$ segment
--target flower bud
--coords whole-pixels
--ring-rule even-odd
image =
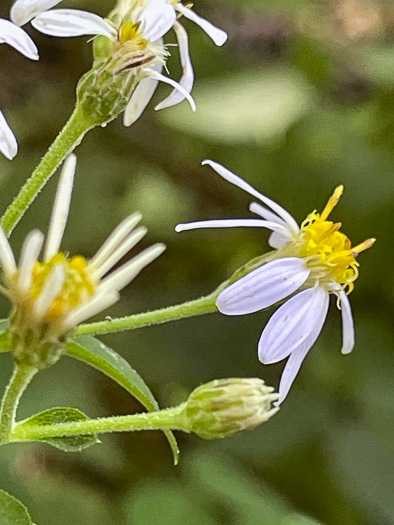
[[[254,428],[271,418],[280,408],[271,408],[272,402],[278,400],[279,394],[273,393],[273,388],[265,385],[263,380],[256,378],[230,378],[228,379],[215,380],[197,388],[192,392],[184,406],[183,415],[189,430],[206,439],[223,438],[234,433]]]

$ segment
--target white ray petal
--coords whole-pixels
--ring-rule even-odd
[[[52,302],[57,296],[60,293],[65,280],[65,271],[62,265],[59,264],[54,266],[46,281],[40,294],[36,301],[35,306],[35,311],[37,316],[41,317],[45,315],[50,306]]]
[[[174,29],[178,40],[181,62],[183,73],[179,84],[189,93],[191,93],[194,81],[194,73],[192,63],[190,58],[188,41],[188,37],[187,33],[181,24],[177,22],[174,25]],[[175,88],[172,93],[157,106],[155,110],[159,110],[176,105],[184,100],[184,96]]]
[[[90,266],[98,270],[105,262],[120,245],[129,234],[140,221],[142,216],[138,211],[129,216],[120,223],[110,235],[99,250],[89,262],[89,266]]]
[[[76,167],[76,156],[72,153],[64,162],[57,190],[49,227],[44,255],[44,262],[49,261],[59,250],[66,225],[69,211],[74,178]]]
[[[246,227],[261,227],[276,231],[285,234],[287,230],[282,226],[275,222],[266,221],[258,219],[219,219],[215,220],[198,221],[189,223],[179,224],[174,228],[177,233],[196,229],[215,228],[223,228]]]
[[[227,40],[228,36],[226,32],[216,27],[211,23],[197,15],[194,11],[182,5],[180,1],[176,5],[176,9],[186,17],[201,27],[206,34],[212,39],[217,46],[222,46]]]
[[[163,37],[172,27],[176,21],[176,13],[173,6],[165,0],[150,0],[142,12],[139,18],[143,29],[143,33],[145,38],[153,42],[154,42]]]
[[[11,161],[16,155],[18,150],[18,145],[15,137],[4,116],[0,110],[0,152]]]
[[[279,217],[279,216],[260,204],[255,202],[252,202],[249,206],[249,210],[253,213],[254,213],[267,220],[277,222],[283,225],[286,225],[285,221]]]
[[[119,293],[115,291],[111,290],[112,291],[105,292],[101,294],[97,294],[88,302],[72,311],[69,315],[64,322],[65,327],[70,327],[76,326],[81,323],[113,305],[119,300]]]
[[[48,10],[54,7],[59,4],[63,0],[16,0],[11,9],[10,13],[10,17],[13,22],[18,25],[21,26],[25,24],[40,13],[44,11]]]
[[[32,40],[29,36],[23,29],[9,21],[10,20],[0,19],[0,44],[5,43],[13,47],[22,54],[29,58],[33,60],[38,60],[39,58],[38,52],[37,48]]]
[[[121,258],[129,252],[145,235],[147,232],[147,228],[143,227],[140,227],[129,235],[111,255],[102,263],[100,267],[95,270],[95,274],[99,279],[104,275],[116,264],[121,260]]]
[[[329,302],[329,294],[323,287],[315,286],[315,287],[304,290],[288,300],[285,304],[280,307],[270,319],[262,334],[259,343],[259,360],[265,364],[269,364],[277,362],[283,359],[302,346],[305,341],[313,340],[309,347],[312,346],[320,332],[327,314]],[[314,334],[315,338],[310,339]]]
[[[292,234],[295,236],[299,233],[299,226],[293,217],[283,208],[278,204],[264,195],[260,193],[245,181],[220,164],[210,160],[204,160],[201,165],[209,165],[223,178],[246,192],[262,201],[265,204],[271,208],[287,225]]]
[[[343,338],[343,342],[341,352],[345,355],[349,353],[353,350],[355,342],[355,335],[354,324],[350,302],[348,296],[343,290],[339,292],[340,298],[342,321]]]
[[[32,20],[32,25],[38,30],[48,35],[60,37],[72,37],[86,35],[102,35],[112,39],[117,39],[117,34],[116,29],[108,22],[96,14],[80,10],[64,9],[56,9],[58,10],[47,11],[40,14]]]
[[[126,127],[131,125],[140,118],[141,115],[146,108],[152,98],[160,80],[150,77],[146,77],[140,81],[133,93],[125,109],[123,117],[123,122]],[[152,68],[160,74],[163,68],[162,64],[158,64]]]
[[[4,232],[0,225],[0,262],[4,273],[8,276],[12,276],[16,271],[16,264],[14,256],[12,249]]]
[[[286,364],[281,377],[279,388],[279,392],[280,396],[279,401],[274,404],[278,407],[285,400],[294,381],[306,356],[313,345],[314,341],[312,343],[312,337],[310,337],[298,348],[291,354]]]
[[[269,237],[268,242],[269,246],[275,249],[279,249],[280,248],[290,240],[289,237],[283,234],[278,231],[272,233]]]
[[[272,305],[282,300],[298,290],[307,279],[311,271],[305,267],[305,263],[302,258],[290,257],[269,262],[251,272],[223,290],[218,297],[216,304],[220,312],[226,315],[243,315],[259,311]]]
[[[44,236],[39,230],[32,230],[27,237],[23,245],[19,262],[19,270],[18,285],[21,290],[26,291],[30,288],[32,280],[32,275],[33,269],[36,263],[44,241]]]
[[[126,286],[139,274],[141,270],[162,254],[165,249],[165,245],[161,244],[156,244],[146,249],[137,256],[114,272],[102,281],[98,288],[98,293],[101,293],[105,291],[114,290],[119,291]]]
[[[196,106],[193,98],[179,83],[174,80],[159,73],[158,72],[148,68],[144,69],[148,74],[148,76],[159,81],[161,81],[170,85],[176,89],[180,91],[180,92],[188,101],[193,111],[196,111]],[[159,109],[156,106],[155,110]]]

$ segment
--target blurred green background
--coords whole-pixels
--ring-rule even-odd
[[[222,441],[209,442],[180,434],[181,463],[174,468],[168,445],[160,432],[103,436],[102,443],[80,454],[64,454],[47,446],[21,445],[1,448],[1,487],[26,503],[37,525],[231,525],[394,524],[394,365],[393,340],[394,170],[394,12],[392,2],[365,0],[197,0],[195,10],[230,33],[229,42],[219,50],[197,26],[186,21],[196,75],[194,95],[199,111],[194,115],[186,103],[156,114],[153,102],[138,123],[126,130],[120,120],[91,133],[78,150],[78,171],[68,227],[62,249],[91,256],[124,215],[139,209],[149,230],[145,245],[164,240],[169,250],[130,285],[110,313],[114,316],[135,313],[192,299],[211,291],[240,265],[267,250],[267,233],[259,230],[202,231],[175,235],[174,224],[198,219],[248,216],[248,197],[199,164],[205,157],[221,162],[302,219],[313,209],[321,209],[335,186],[343,182],[346,191],[333,216],[355,243],[376,235],[377,246],[360,257],[361,273],[351,297],[356,325],[356,348],[350,356],[340,356],[341,329],[339,312],[333,306],[322,336],[307,358],[289,396],[278,415],[257,430]],[[257,342],[269,312],[230,319],[219,314],[102,338],[137,368],[164,407],[183,401],[191,389],[214,378],[233,376],[258,376],[277,387],[283,363],[265,367],[257,360]],[[91,63],[91,47],[85,39],[54,39],[27,28],[40,48],[41,62],[34,64],[4,45],[0,47],[0,105],[19,139],[20,153],[12,163],[0,158],[0,207],[3,211],[46,150],[73,109],[75,84]],[[20,407],[20,418],[52,406],[76,406],[91,416],[125,414],[141,409],[123,390],[84,365],[66,357],[35,379]],[[32,226],[46,231],[57,175],[38,198],[12,236],[16,250]],[[106,14],[113,6],[111,0],[72,1],[62,4]],[[0,382],[5,386],[11,369],[10,355],[1,355]],[[168,61],[172,78],[180,78],[177,50],[170,48],[174,56]],[[158,103],[170,89],[162,84],[154,97]],[[0,16],[7,17],[11,2],[1,3]],[[1,316],[7,316],[9,305],[2,299]]]

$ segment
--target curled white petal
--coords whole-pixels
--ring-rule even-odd
[[[353,317],[350,302],[348,296],[342,289],[339,293],[340,297],[341,310],[342,320],[343,340],[341,352],[345,355],[349,353],[353,350],[355,342],[355,334]]]
[[[40,13],[44,11],[48,10],[54,7],[59,4],[63,0],[16,0],[11,9],[10,13],[10,17],[13,22],[18,25],[21,26],[25,24]]]
[[[288,236],[288,235],[283,234],[278,231],[274,231],[269,237],[268,242],[269,246],[275,249],[279,249],[280,248],[290,240]]]
[[[53,269],[46,280],[43,288],[35,303],[35,309],[36,315],[40,317],[46,314],[52,302],[57,296],[61,292],[65,279],[65,271],[62,265],[58,264],[53,267]]]
[[[152,77],[146,77],[140,81],[133,93],[124,112],[123,121],[124,125],[127,127],[131,125],[140,118],[141,115],[146,108],[152,98],[155,91],[158,85],[159,80]],[[157,64],[154,68],[157,72],[161,73],[163,67],[161,64]]]
[[[29,58],[33,60],[39,60],[38,52],[37,48],[32,40],[29,36],[23,29],[9,21],[10,20],[0,19],[0,44],[5,43],[12,46],[19,52]]]
[[[198,15],[192,10],[184,6],[179,2],[176,5],[176,9],[186,17],[201,27],[204,31],[214,42],[218,46],[222,46],[227,40],[228,36],[226,32],[216,27],[211,23]]]
[[[0,262],[4,272],[8,276],[12,276],[16,271],[16,264],[13,252],[8,240],[3,230],[0,225]]]
[[[177,36],[179,46],[180,56],[183,73],[179,84],[189,93],[191,93],[194,81],[194,73],[192,63],[190,58],[188,41],[188,37],[187,33],[181,24],[177,22],[174,25],[174,29]],[[169,107],[173,106],[183,101],[184,97],[178,89],[174,89],[172,93],[157,106],[156,105],[156,110],[160,110]]]
[[[163,37],[172,27],[176,21],[176,12],[172,5],[165,0],[150,0],[142,12],[139,18],[143,29],[144,37],[150,41],[154,42]]]
[[[306,268],[305,263],[302,258],[292,257],[288,257],[267,263],[251,272],[223,290],[218,297],[216,304],[220,312],[226,315],[243,315],[255,312],[268,307],[287,297],[299,289],[309,276],[310,270]]]
[[[18,145],[15,137],[4,116],[0,110],[0,152],[11,161],[16,155],[18,150]]]
[[[275,222],[266,221],[258,219],[214,219],[216,220],[197,221],[189,223],[183,223],[176,225],[175,230],[177,233],[196,229],[223,228],[246,227],[262,227],[285,234],[286,230],[284,227]]]
[[[47,262],[59,251],[59,249],[67,222],[69,211],[74,178],[76,167],[76,156],[72,153],[65,161],[62,170],[57,190],[49,227],[44,256],[44,261]]]
[[[116,39],[117,35],[116,29],[108,22],[96,14],[80,10],[64,9],[59,9],[45,12],[40,14],[32,20],[32,25],[39,31],[48,35],[60,37],[72,37],[86,35],[101,35],[106,36],[111,39]]]
[[[28,291],[32,283],[33,269],[36,263],[44,241],[44,236],[39,230],[32,230],[27,237],[23,245],[19,263],[19,269],[18,284],[20,289],[24,291]]]
[[[158,72],[152,69],[146,68],[144,72],[147,72],[149,77],[168,84],[180,91],[180,92],[188,101],[193,111],[196,111],[196,105],[192,97],[179,83],[168,77],[166,77]],[[159,107],[154,108],[157,110]]]
[[[320,332],[327,314],[329,302],[329,294],[323,287],[315,286],[317,287],[307,289],[299,293],[290,299],[276,311],[269,321],[263,332],[259,342],[259,360],[265,364],[269,364],[274,363],[283,359],[302,346],[306,341],[310,342],[309,349],[314,343]]]
[[[202,162],[202,165],[209,165],[223,178],[246,192],[262,201],[265,204],[281,218],[286,224],[291,234],[295,237],[299,232],[299,226],[295,220],[287,211],[274,201],[270,199],[253,188],[252,186],[223,166],[213,161],[207,159]]]

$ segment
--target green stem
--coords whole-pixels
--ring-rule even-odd
[[[105,321],[80,325],[76,332],[77,335],[96,334],[105,334],[136,329],[157,324],[162,324],[168,322],[205,314],[218,311],[215,303],[218,293],[216,290],[214,293],[196,300],[173,306],[153,311]]]
[[[0,444],[7,443],[9,439],[15,420],[17,408],[21,397],[23,393],[33,377],[37,372],[36,368],[24,365],[15,364],[13,374],[3,397],[0,410]]]
[[[70,118],[45,155],[31,176],[26,182],[16,197],[7,209],[1,220],[1,225],[6,234],[9,236],[17,224],[41,190],[59,166],[64,160],[80,143],[85,134],[96,125],[89,120],[85,113],[77,106]]]
[[[183,414],[184,404],[174,408],[155,412],[137,414],[125,416],[118,416],[105,418],[101,418],[94,420],[86,420],[41,426],[37,425],[29,425],[22,422],[14,427],[10,437],[10,441],[15,442],[24,442],[42,440],[51,438],[103,433],[146,430],[158,430],[179,429],[187,431]]]

